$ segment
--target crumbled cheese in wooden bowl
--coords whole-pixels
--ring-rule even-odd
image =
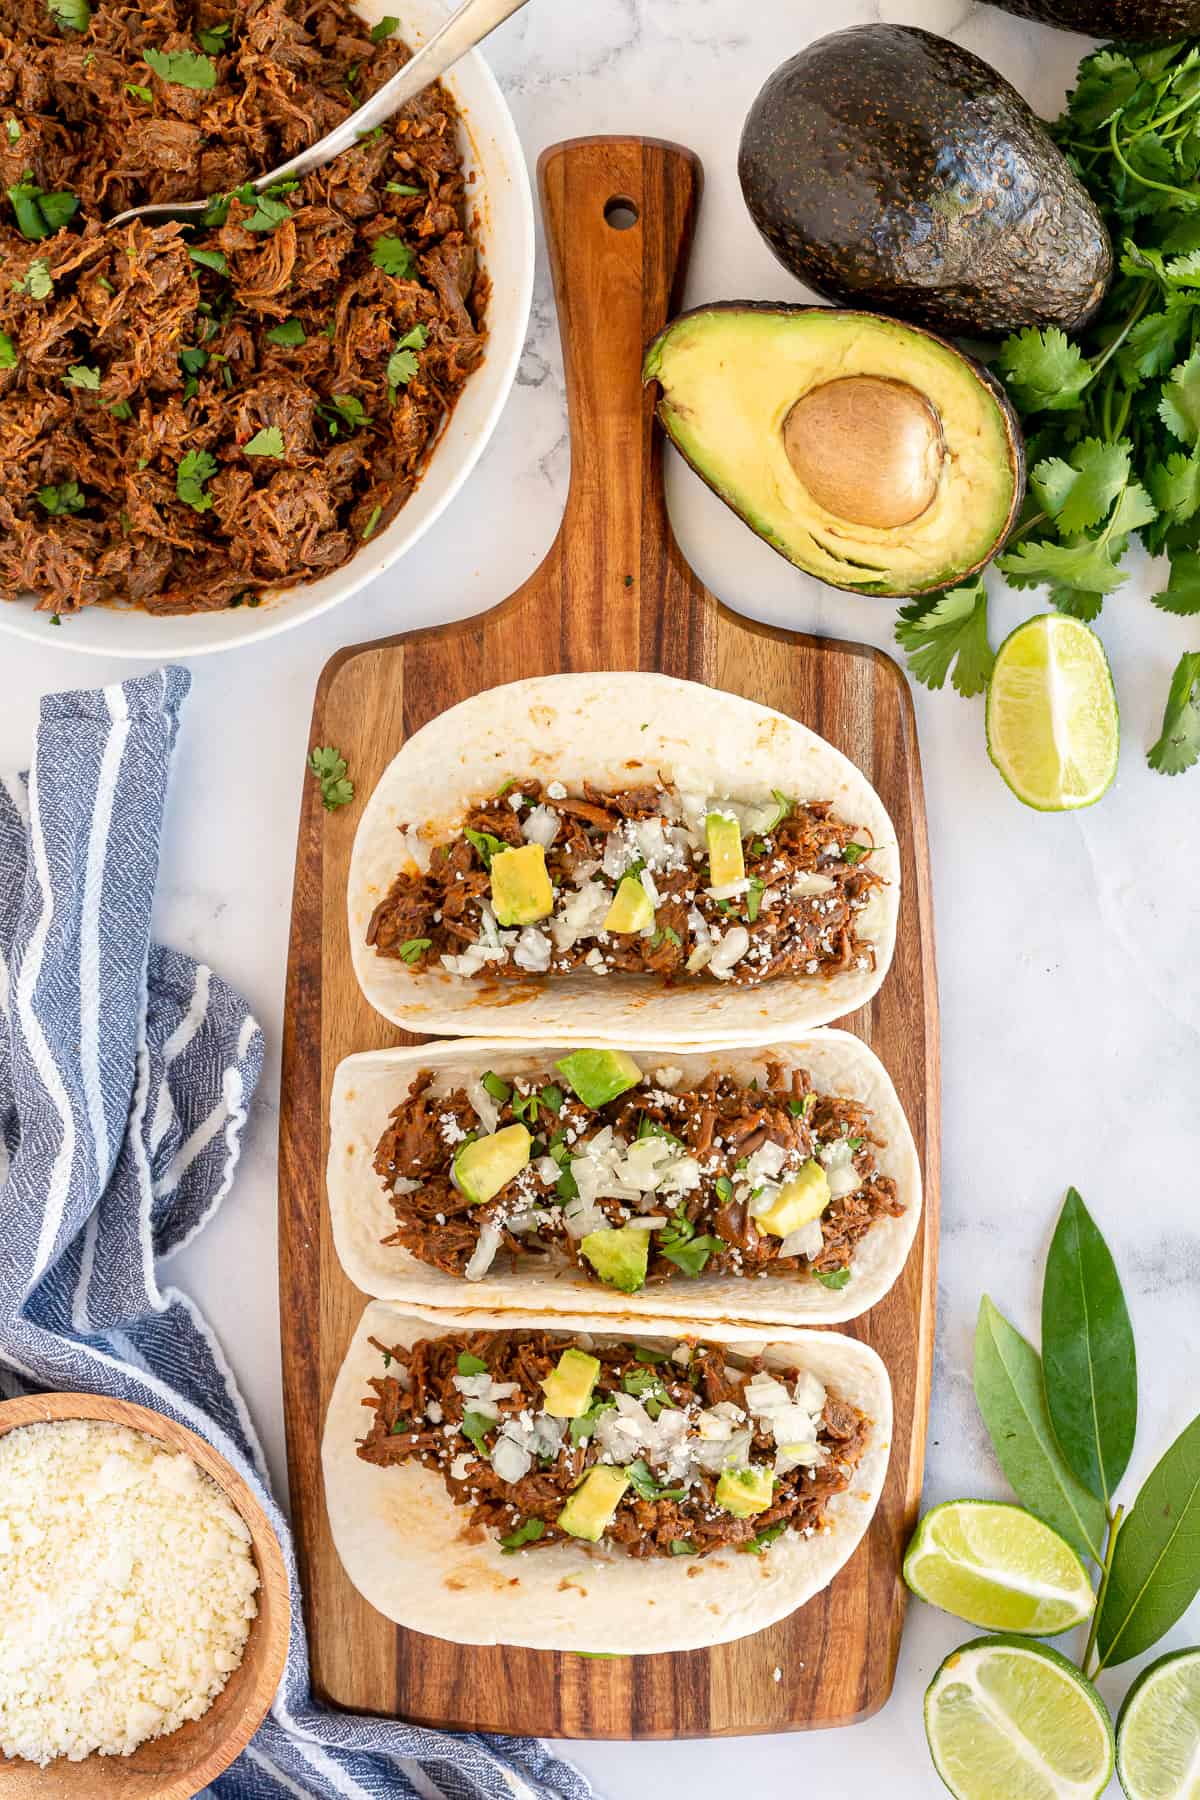
[[[6,1754],[45,1764],[57,1756],[121,1755],[204,1714],[241,1662],[256,1604],[259,1580],[245,1523],[214,1482],[187,1456],[127,1427],[85,1419],[19,1426],[0,1437],[0,1746]]]

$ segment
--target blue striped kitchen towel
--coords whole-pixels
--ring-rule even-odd
[[[161,1281],[162,1264],[205,1226],[233,1183],[242,1130],[263,1062],[263,1034],[240,997],[205,966],[150,942],[150,923],[170,762],[189,675],[172,668],[100,690],[61,693],[44,699],[30,776],[0,780],[0,1394],[40,1389],[101,1391],[160,1410],[200,1432],[239,1468],[260,1498],[282,1540],[291,1575],[293,1622],[288,1666],[270,1716],[246,1751],[207,1791],[223,1800],[444,1795],[449,1800],[587,1800],[589,1783],[536,1740],[456,1736],[321,1710],[312,1701],[295,1566],[287,1526],[270,1493],[262,1450],[228,1363],[207,1324],[186,1295]]]

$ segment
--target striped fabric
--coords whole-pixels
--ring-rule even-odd
[[[164,1412],[201,1433],[238,1467],[261,1499],[283,1543],[292,1578],[293,1626],[288,1667],[271,1714],[247,1751],[207,1792],[227,1800],[283,1800],[283,1796],[443,1796],[454,1800],[587,1800],[589,1784],[536,1741],[456,1736],[319,1710],[312,1702],[296,1575],[287,1526],[269,1491],[262,1450],[226,1358],[189,1297],[162,1281],[164,1263],[206,1225],[233,1183],[245,1118],[263,1065],[263,1036],[240,998],[208,968],[150,942],[150,921],[170,760],[189,675],[171,668],[103,690],[65,693],[44,699],[31,774],[0,782],[0,1395],[47,1389],[102,1391]]]

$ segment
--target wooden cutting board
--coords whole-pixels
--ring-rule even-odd
[[[895,663],[872,648],[767,629],[733,615],[704,588],[682,558],[666,519],[659,440],[638,370],[643,346],[677,307],[701,181],[699,163],[684,149],[652,140],[598,137],[555,146],[543,155],[538,171],[562,334],[571,422],[572,479],[562,530],[541,568],[505,603],[471,620],[342,650],[325,668],[316,693],[311,743],[341,748],[357,787],[354,804],[326,816],[314,781],[306,781],[300,823],[286,1002],[280,1142],[280,1261],[283,1373],[292,1505],[316,1691],[325,1702],[437,1726],[553,1736],[638,1737],[733,1734],[852,1723],[879,1708],[891,1689],[905,1604],[898,1563],[919,1502],[933,1342],[938,1204],[938,1025],[926,832],[919,758],[910,693]],[[898,829],[904,893],[895,962],[875,1002],[843,1023],[867,1039],[891,1070],[925,1166],[925,1219],[902,1279],[855,1331],[881,1352],[895,1385],[895,1433],[886,1493],[866,1540],[830,1588],[798,1613],[753,1637],[706,1651],[611,1661],[503,1648],[467,1649],[395,1627],[356,1593],[340,1568],[325,1519],[319,1453],[323,1415],[337,1369],[365,1302],[336,1262],[324,1193],[328,1094],[336,1063],[349,1052],[409,1041],[367,1007],[351,970],[344,903],[349,859],[360,807],[407,736],[444,708],[489,686],[540,673],[611,668],[658,670],[736,692],[796,716],[852,757],[878,789]]]

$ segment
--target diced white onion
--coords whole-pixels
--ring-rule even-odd
[[[719,979],[727,978],[736,964],[748,951],[750,944],[749,932],[744,926],[736,925],[727,930],[712,952],[707,965],[711,973]]]
[[[661,902],[661,896],[648,867],[640,871],[640,881],[643,889],[652,906],[657,908]]]
[[[741,877],[719,885],[706,888],[704,892],[711,898],[718,901],[739,898],[749,890],[749,877]]]
[[[562,1211],[567,1232],[573,1240],[578,1241],[593,1232],[611,1228],[610,1222],[600,1208],[584,1198],[581,1191],[580,1197],[565,1202]]]
[[[664,1214],[648,1214],[644,1215],[636,1215],[627,1221],[630,1228],[647,1230],[664,1227],[670,1223],[668,1216]]]
[[[545,973],[549,968],[552,952],[551,942],[546,933],[531,924],[522,929],[512,955],[514,964],[533,973]]]
[[[498,1436],[492,1451],[492,1466],[499,1479],[510,1484],[518,1482],[529,1472],[533,1459],[531,1452],[504,1431]]]
[[[792,876],[789,886],[792,894],[798,896],[812,896],[829,894],[837,885],[831,877],[815,872],[803,872]]]
[[[499,1107],[479,1077],[472,1077],[465,1082],[465,1091],[485,1134],[489,1135],[496,1131],[499,1120]]]
[[[533,808],[522,821],[522,835],[529,842],[548,848],[552,845],[558,830],[559,816],[557,812],[543,804]]]
[[[393,1193],[398,1196],[406,1195],[419,1190],[422,1185],[420,1181],[411,1178],[397,1177],[393,1180],[392,1187]]]
[[[803,1256],[811,1258],[820,1253],[823,1242],[820,1220],[815,1219],[787,1234],[781,1241],[779,1252],[781,1256]]]
[[[490,1270],[502,1242],[502,1233],[499,1227],[490,1222],[485,1222],[480,1227],[479,1240],[464,1271],[465,1278],[474,1281],[482,1279]]]

